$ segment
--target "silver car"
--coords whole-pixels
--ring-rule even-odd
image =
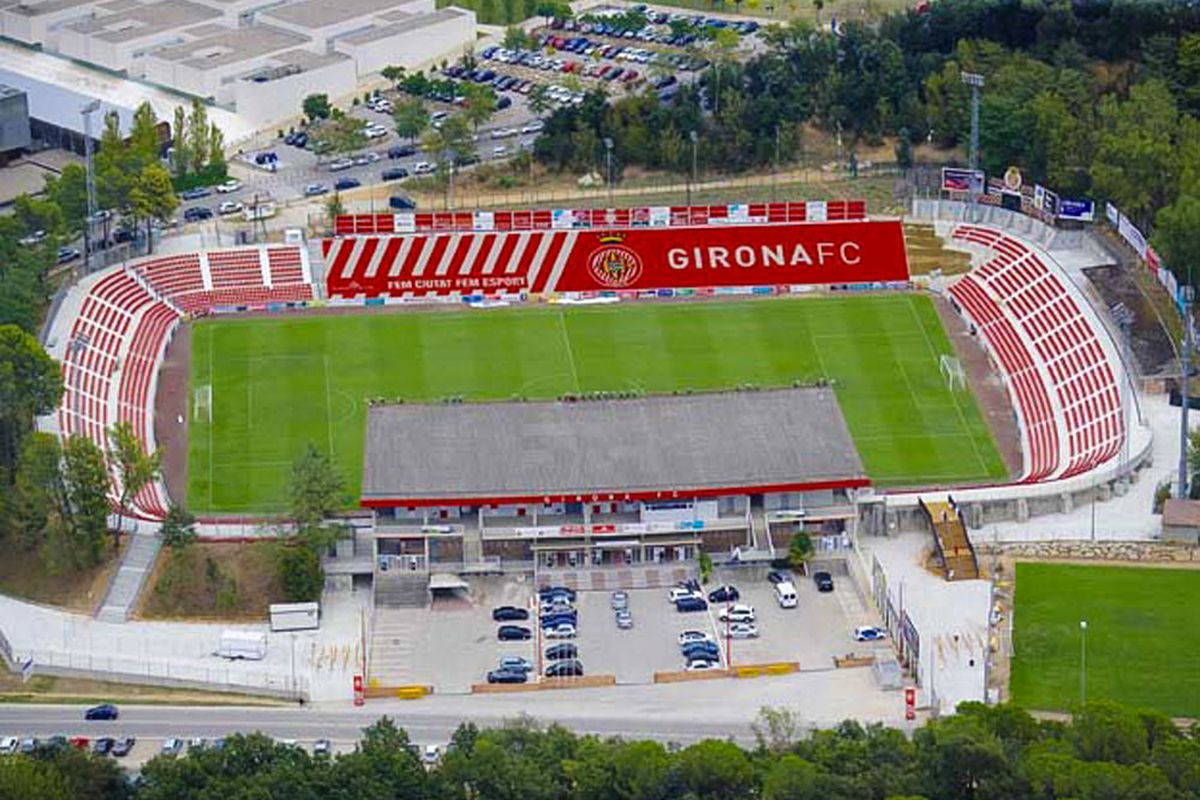
[[[615,615],[615,620],[618,628],[624,630],[631,629],[633,626],[633,619],[631,613],[627,610],[618,610]]]
[[[612,593],[611,598],[611,608],[615,611],[628,610],[629,602],[628,594],[623,591],[617,591]]]

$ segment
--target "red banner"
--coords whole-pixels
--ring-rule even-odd
[[[707,225],[687,228],[565,229],[354,236],[324,240],[328,296],[336,298],[418,297],[444,295],[512,295],[524,293],[584,292],[810,284],[848,284],[907,281],[909,274],[900,221],[863,221],[859,222]]]

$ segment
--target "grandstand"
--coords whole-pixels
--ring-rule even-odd
[[[154,446],[154,410],[159,365],[176,328],[184,318],[220,310],[253,310],[278,305],[303,303],[314,298],[306,249],[296,246],[276,246],[150,257],[127,268],[115,268],[86,278],[68,292],[52,324],[47,344],[48,351],[63,364],[64,398],[55,416],[40,421],[41,427],[65,437],[81,434],[107,450],[107,432],[115,422],[129,422],[150,451]],[[132,516],[148,520],[162,519],[169,502],[162,483],[148,486],[133,499]],[[118,495],[119,480],[113,472],[113,498]]]

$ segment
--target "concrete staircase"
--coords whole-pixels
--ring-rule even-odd
[[[420,608],[428,606],[430,601],[429,574],[424,571],[410,571],[396,570],[382,571],[376,570],[374,577],[374,596],[376,608]]]
[[[418,640],[423,628],[422,621],[414,612],[376,607],[373,617],[368,669],[369,679],[383,685],[400,685],[412,682],[411,666],[414,662],[415,649],[422,645]]]
[[[464,527],[462,538],[463,550],[463,562],[466,566],[484,563],[483,551],[482,532],[477,525],[468,525]]]
[[[979,575],[978,563],[974,549],[970,542],[965,523],[956,505],[950,497],[943,501],[921,499],[921,505],[935,536],[935,546],[944,571],[944,577],[949,581],[978,579]]]
[[[122,558],[119,568],[112,578],[103,602],[95,617],[100,621],[122,623],[127,621],[146,578],[153,566],[161,546],[161,541],[156,534],[134,534],[131,538]]]

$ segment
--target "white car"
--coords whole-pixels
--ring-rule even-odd
[[[674,587],[669,591],[668,600],[671,603],[675,603],[681,599],[691,597],[697,597],[702,598],[702,595],[683,587]]]
[[[541,120],[536,120],[520,128],[522,134],[538,133],[544,129],[544,122]]]
[[[755,609],[751,606],[740,604],[736,604],[722,609],[719,615],[720,622],[739,622],[750,623],[756,620]]]
[[[436,745],[426,745],[423,752],[423,759],[426,764],[436,764],[440,758],[440,748]]]
[[[864,642],[881,640],[887,638],[887,633],[885,629],[874,626],[857,626],[853,632],[853,637],[855,641]]]
[[[501,145],[493,148],[493,158],[501,158],[507,156],[508,152],[507,148],[505,146]]]
[[[330,172],[340,171],[352,168],[354,166],[354,162],[351,158],[342,157],[332,160],[327,167]]]
[[[705,671],[719,669],[718,662],[701,659],[696,659],[688,662],[685,668],[686,671]]]
[[[751,623],[733,623],[729,629],[729,637],[736,639],[758,638],[759,634],[757,626]]]
[[[160,750],[160,754],[164,756],[174,756],[180,754],[184,747],[184,741],[176,737],[172,737],[163,740]]]
[[[216,187],[216,191],[219,193],[232,193],[238,191],[243,188],[243,184],[238,179],[230,179]]]
[[[0,754],[11,754],[17,751],[19,744],[19,740],[15,737],[6,737],[0,738]]]
[[[702,642],[709,642],[714,641],[712,635],[705,632],[693,630],[688,630],[680,633],[678,637],[678,642],[681,646],[693,643]]]
[[[242,211],[244,207],[242,203],[237,201],[223,201],[218,208],[218,213],[222,215],[226,215],[238,213]]]
[[[364,132],[368,139],[372,139],[386,137],[388,132],[387,128],[381,125],[369,125],[364,128]]]
[[[577,634],[577,630],[575,626],[569,623],[564,623],[548,628],[544,632],[546,639],[564,639],[575,638]]]
[[[413,168],[413,173],[417,175],[430,174],[435,171],[435,167],[431,163],[424,161],[420,161],[415,164]]]

